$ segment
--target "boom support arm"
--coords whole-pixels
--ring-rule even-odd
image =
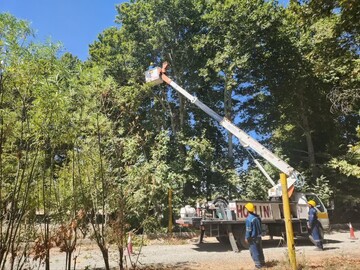
[[[297,171],[288,164],[273,153],[245,132],[236,126],[226,118],[219,115],[210,108],[177,84],[168,77],[166,75],[167,62],[164,62],[162,69],[158,67],[146,72],[146,81],[154,84],[158,84],[164,81],[173,88],[184,96],[190,101],[218,122],[227,130],[239,139],[240,143],[245,147],[249,147],[270,163],[288,176],[288,190],[292,187],[301,176]],[[269,197],[276,197],[281,196],[281,185],[270,181],[273,186],[269,191]],[[264,170],[260,164],[261,170]]]

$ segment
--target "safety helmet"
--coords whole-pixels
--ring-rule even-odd
[[[249,203],[246,204],[245,207],[248,211],[249,212],[254,212],[255,210],[255,208],[253,204],[249,202]]]
[[[309,199],[308,204],[314,207],[316,207],[316,202],[314,200],[310,200]]]

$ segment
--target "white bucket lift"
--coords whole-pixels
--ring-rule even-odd
[[[145,72],[145,79],[146,83],[150,83],[152,86],[157,85],[163,83],[163,81],[160,74],[161,70],[159,67],[155,67],[155,68],[149,70]]]

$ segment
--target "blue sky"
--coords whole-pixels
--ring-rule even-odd
[[[25,20],[30,22],[32,29],[36,31],[36,40],[40,42],[45,42],[49,37],[54,42],[60,42],[64,45],[64,50],[77,56],[82,60],[86,60],[88,56],[88,46],[94,42],[102,31],[112,26],[120,26],[114,22],[117,14],[115,7],[119,3],[129,2],[124,0],[0,0],[0,13],[9,12],[17,18]],[[280,3],[287,3],[289,0],[279,0]]]
[[[44,43],[49,36],[53,42],[61,42],[65,50],[77,56],[82,60],[86,60],[88,56],[88,45],[93,43],[97,37],[103,30],[112,26],[119,26],[114,22],[117,14],[115,5],[128,1],[121,0],[0,0],[0,13],[8,12],[16,17],[30,22],[32,29],[36,31],[36,40]]]

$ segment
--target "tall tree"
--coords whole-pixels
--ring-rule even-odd
[[[192,108],[188,109],[189,103],[175,91],[168,87],[161,86],[141,92],[136,88],[126,85],[134,81],[142,83],[144,71],[148,68],[150,62],[160,65],[162,61],[167,60],[171,63],[170,76],[177,80],[182,86],[215,104],[219,98],[213,99],[206,89],[209,84],[197,74],[199,69],[203,64],[204,58],[199,54],[195,54],[193,47],[193,40],[198,33],[203,30],[200,14],[205,11],[202,1],[165,1],[161,4],[156,1],[139,1],[134,3],[126,3],[118,7],[119,14],[118,19],[122,25],[120,30],[110,29],[99,36],[99,42],[95,42],[90,48],[91,58],[94,62],[103,64],[110,70],[113,65],[126,63],[125,68],[129,72],[118,74],[110,73],[120,84],[120,95],[128,101],[116,113],[126,115],[133,125],[131,129],[124,127],[122,135],[139,133],[143,137],[150,138],[145,149],[148,150],[156,135],[159,131],[169,129],[169,134],[172,143],[171,152],[168,162],[172,164],[175,156],[178,162],[177,169],[184,168],[188,150],[187,145],[183,145],[182,140],[194,136],[202,136],[201,127],[208,129],[207,136],[211,137],[212,144],[216,146],[217,155],[224,155],[222,144],[224,140],[210,119],[202,112]],[[185,194],[193,193],[192,188],[195,180],[197,186],[206,181],[227,181],[222,177],[212,175],[212,169],[208,166],[202,166],[208,172],[204,173],[195,169],[183,173],[185,177],[192,180],[184,185]],[[135,102],[137,107],[127,106]],[[158,10],[159,4],[164,7]],[[131,118],[133,114],[137,118]],[[110,50],[110,54],[106,53]]]

